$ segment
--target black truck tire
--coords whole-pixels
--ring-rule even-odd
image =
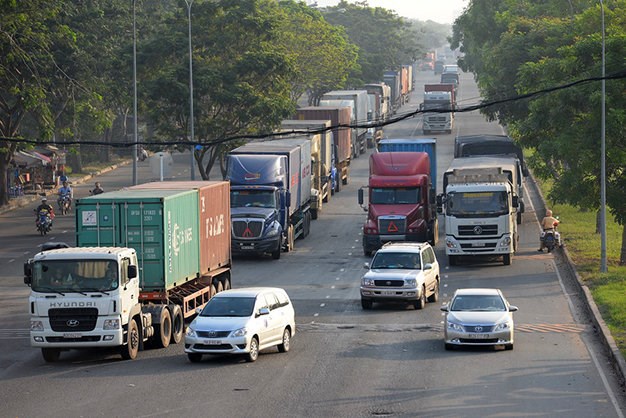
[[[139,329],[136,322],[134,318],[129,321],[127,329],[126,338],[125,344],[120,347],[120,354],[124,360],[133,360],[137,357],[139,349],[140,340]]]
[[[155,331],[156,345],[160,348],[165,348],[169,346],[171,340],[172,328],[172,320],[170,312],[165,306],[161,311],[160,317],[158,322],[155,326]]]
[[[170,305],[172,327],[170,344],[179,344],[183,340],[184,332],[184,316],[182,310],[180,306],[175,304]]]
[[[58,361],[60,357],[60,351],[62,350],[55,348],[43,348],[41,349],[42,355],[43,357],[46,362],[50,363]]]

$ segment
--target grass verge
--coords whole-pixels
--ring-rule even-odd
[[[608,273],[600,273],[601,249],[601,241],[600,234],[596,232],[596,212],[583,210],[568,205],[552,204],[548,201],[546,203],[560,219],[559,230],[563,237],[569,253],[582,280],[589,288],[601,314],[622,354],[626,359],[626,266],[619,266],[619,260],[621,245],[622,227],[615,222],[607,212],[607,251]],[[544,196],[548,195],[552,183],[537,181]]]

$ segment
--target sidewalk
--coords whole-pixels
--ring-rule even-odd
[[[27,206],[30,206],[35,202],[41,199],[44,195],[48,197],[54,196],[56,199],[57,189],[53,189],[47,189],[40,192],[39,193],[27,194],[10,199],[8,204],[0,207],[0,214],[4,214],[15,209]],[[120,167],[131,163],[131,160],[127,160],[101,169],[95,172],[88,174],[84,174],[77,177],[70,176],[69,178],[72,185],[82,184],[88,181],[94,177],[114,170]]]

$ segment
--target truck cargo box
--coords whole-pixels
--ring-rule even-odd
[[[137,189],[186,190],[198,190],[198,201],[200,248],[200,270],[202,274],[208,273],[231,264],[230,240],[231,236],[229,232],[230,214],[230,187],[229,182],[223,181],[165,181],[161,182],[153,182],[136,185],[127,188],[133,190]],[[226,243],[216,241],[215,236],[225,235],[224,239]]]
[[[312,106],[297,109],[297,114],[296,119],[301,120],[330,120],[334,127],[333,132],[333,138],[336,148],[336,155],[337,163],[346,162],[350,162],[352,147],[351,129],[347,127],[350,125],[351,111],[350,107],[318,107]],[[339,125],[345,126],[345,128],[339,128]]]

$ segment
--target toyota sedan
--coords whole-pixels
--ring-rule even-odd
[[[503,346],[507,350],[512,350],[514,346],[514,323],[512,313],[518,310],[517,306],[510,305],[499,289],[474,288],[458,289],[454,294],[450,303],[440,309],[446,313],[444,328],[445,349],[450,350],[457,346],[469,345],[476,346]]]

